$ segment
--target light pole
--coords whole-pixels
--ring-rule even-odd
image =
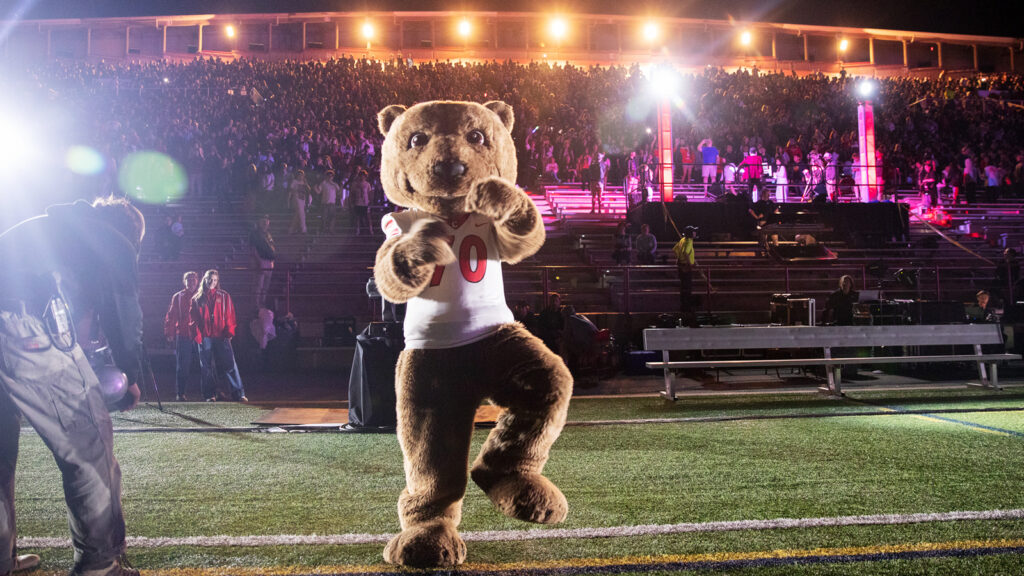
[[[236,47],[237,39],[236,41],[237,31],[234,25],[225,25],[224,33],[228,40],[230,48],[233,51]]]
[[[372,42],[375,32],[374,25],[369,21],[365,21],[362,27],[362,34],[366,42],[366,49],[369,56],[371,50]]]
[[[877,92],[877,84],[871,80],[862,80],[857,87],[858,97],[858,131],[860,164],[857,183],[861,202],[867,202],[878,198],[877,179],[877,167],[875,161],[875,135],[872,100]]]
[[[557,63],[559,55],[562,40],[567,33],[568,29],[566,21],[560,17],[556,17],[551,21],[550,32],[556,43],[555,59]]]
[[[458,23],[457,30],[459,35],[463,40],[463,57],[468,56],[468,41],[472,31],[472,25],[468,19],[463,19]]]
[[[673,182],[674,177],[672,125],[672,99],[678,91],[679,78],[676,70],[665,64],[654,66],[651,72],[651,88],[657,99],[657,148],[658,170],[657,176],[662,195],[663,202],[672,202],[674,197]]]

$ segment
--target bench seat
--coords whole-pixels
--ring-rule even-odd
[[[983,353],[982,345],[1003,344],[1003,334],[998,324],[957,324],[946,325],[844,326],[737,326],[694,328],[650,328],[644,330],[644,346],[647,351],[662,351],[662,362],[646,362],[648,368],[663,369],[666,387],[663,396],[675,400],[673,369],[818,366],[825,366],[829,385],[821,391],[841,396],[841,366],[846,365],[859,365],[934,362],[976,362],[982,385],[998,388],[997,362],[1022,359],[1020,355],[1007,353]],[[700,359],[696,360],[670,361],[670,351],[754,350],[781,350],[805,350],[803,357],[787,358]],[[916,354],[867,357],[833,356],[834,349],[879,347],[960,346],[973,346],[974,354],[954,353]]]

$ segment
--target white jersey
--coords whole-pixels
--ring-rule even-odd
[[[493,220],[475,213],[449,224],[455,232],[450,242],[457,257],[456,262],[445,266],[436,266],[430,283],[420,294],[408,301],[404,326],[405,345],[407,349],[435,349],[452,348],[475,342],[493,334],[503,325],[515,321],[505,301],[501,266]],[[416,221],[436,218],[421,211],[404,211],[385,215],[382,220],[382,228],[388,239],[408,232]]]

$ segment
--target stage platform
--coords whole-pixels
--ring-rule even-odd
[[[256,425],[273,426],[341,427],[349,423],[348,408],[292,407],[277,407],[251,423]],[[478,407],[474,420],[475,427],[485,428],[494,426],[503,409],[497,406],[488,405]]]

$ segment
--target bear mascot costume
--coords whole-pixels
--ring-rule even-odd
[[[572,390],[572,377],[562,360],[514,319],[504,299],[501,263],[515,263],[534,254],[546,239],[541,214],[526,194],[515,186],[517,160],[511,133],[514,113],[508,104],[435,101],[409,107],[390,105],[378,114],[379,129],[386,136],[382,149],[381,181],[388,199],[407,210],[386,215],[381,222],[386,238],[377,253],[374,274],[380,293],[391,302],[408,302],[404,326],[406,347],[396,365],[398,437],[404,456],[406,486],[397,503],[402,531],[387,544],[383,558],[390,563],[418,567],[453,566],[463,563],[467,548],[457,532],[468,473],[498,509],[510,517],[537,523],[559,523],[567,516],[568,504],[560,490],[541,474],[551,447],[563,427]],[[470,468],[468,461],[476,408],[486,399],[505,409]]]

